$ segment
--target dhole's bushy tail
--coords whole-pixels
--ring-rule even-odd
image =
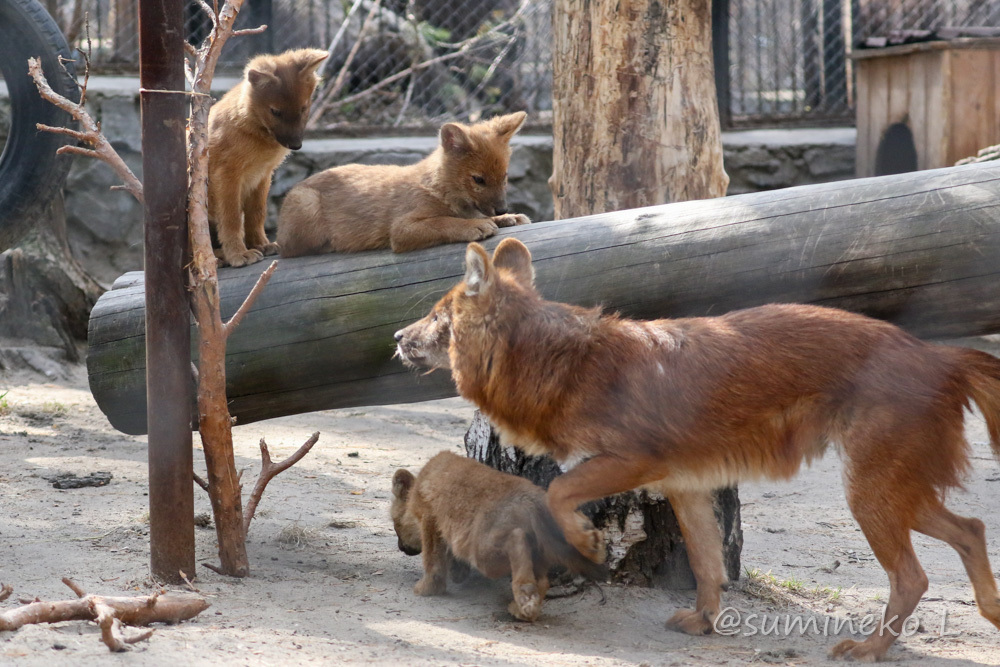
[[[972,398],[978,406],[984,417],[987,426],[991,447],[995,456],[1000,460],[1000,359],[987,353],[976,350],[967,350],[967,363],[969,391]]]
[[[532,527],[537,538],[541,549],[555,558],[560,563],[575,573],[596,581],[605,581],[609,576],[609,570],[606,564],[598,564],[585,557],[575,548],[566,541],[562,531],[551,515],[543,501],[537,507],[538,511],[534,514]]]

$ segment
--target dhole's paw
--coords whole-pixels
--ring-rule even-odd
[[[444,594],[446,590],[446,583],[441,579],[424,576],[423,578],[414,585],[413,592],[418,595],[423,596],[431,596]]]
[[[677,611],[666,623],[667,629],[698,636],[705,635],[711,635],[714,631],[714,627],[712,623],[706,616],[704,612],[693,609],[683,609]]]
[[[591,521],[580,512],[575,512],[576,524],[573,531],[566,533],[566,539],[572,545],[584,556],[595,563],[604,563],[606,559],[606,552],[604,536],[601,532],[595,529]]]
[[[507,227],[530,224],[531,220],[526,215],[520,214],[506,214],[492,217],[492,221],[499,227]]]
[[[223,251],[223,262],[228,265],[234,267],[240,267],[256,263],[263,259],[263,253],[255,249],[250,249],[242,252],[230,253]]]
[[[848,639],[839,643],[833,647],[830,652],[830,659],[836,659],[853,660],[863,662],[876,662],[882,658],[886,652],[886,648],[882,647],[877,647],[867,641],[861,642]]]
[[[497,225],[490,219],[476,219],[469,222],[473,223],[468,228],[467,238],[461,240],[466,241],[479,241],[494,235],[498,229]]]
[[[540,614],[542,603],[542,598],[536,584],[521,584],[515,593],[514,599],[508,607],[508,611],[516,618],[523,621],[532,622],[536,620]]]
[[[271,256],[279,254],[280,250],[279,244],[273,242],[269,242],[261,246],[255,246],[254,249],[262,253],[263,256]]]

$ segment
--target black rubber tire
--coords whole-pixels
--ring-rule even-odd
[[[37,0],[0,0],[0,69],[4,76],[11,104],[11,127],[0,160],[0,253],[16,244],[31,227],[34,215],[47,204],[64,183],[71,161],[70,156],[57,156],[54,151],[73,140],[66,137],[36,130],[36,123],[73,128],[71,116],[41,98],[27,70],[28,57],[40,58],[45,75],[54,91],[72,100],[79,100],[79,91],[73,78],[59,65],[58,56],[70,59],[71,53],[58,26]],[[73,72],[71,62],[66,65]]]

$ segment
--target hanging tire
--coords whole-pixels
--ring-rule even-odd
[[[5,79],[11,106],[11,126],[0,160],[0,253],[16,244],[31,227],[36,214],[45,206],[62,186],[71,163],[70,156],[57,156],[55,150],[73,140],[63,136],[37,131],[36,123],[58,126],[73,127],[70,115],[41,98],[27,70],[29,57],[39,58],[48,81],[54,91],[74,101],[79,100],[79,90],[72,76],[61,68],[58,57],[71,58],[71,53],[57,24],[37,0],[0,0],[0,69]],[[65,63],[72,73],[72,63]]]

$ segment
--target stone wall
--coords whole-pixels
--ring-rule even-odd
[[[824,129],[764,130],[723,133],[725,167],[731,178],[729,195],[850,178],[854,175],[854,130],[849,128]],[[95,161],[75,157],[66,188],[66,205],[72,245],[86,268],[107,285],[123,272],[142,267],[143,214],[140,206],[126,193],[108,189],[117,182],[109,168]],[[437,139],[431,136],[309,140],[277,170],[271,192],[269,221],[273,227],[280,201],[292,186],[309,175],[326,168],[351,162],[405,164],[417,161],[433,149]],[[133,170],[141,177],[141,139],[137,80],[128,78],[94,77],[87,100],[93,114],[101,121],[103,130]],[[515,137],[509,175],[509,203],[512,211],[525,213],[535,221],[552,218],[552,200],[547,184],[552,162],[552,137],[528,135]],[[4,88],[0,84],[0,140],[5,132],[3,120],[10,114]],[[220,80],[220,87],[231,85],[232,81]]]

